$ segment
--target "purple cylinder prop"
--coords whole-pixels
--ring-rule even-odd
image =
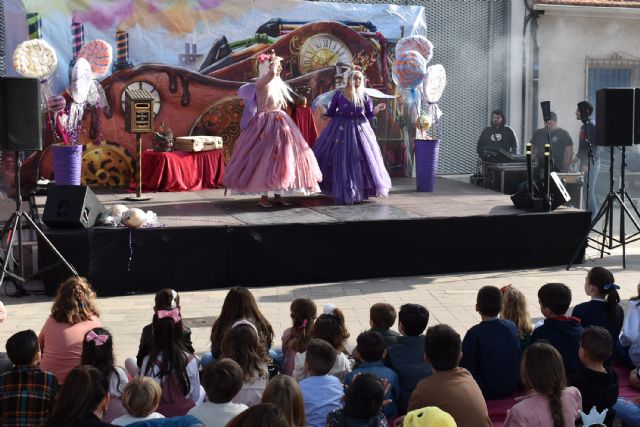
[[[55,181],[57,185],[81,185],[82,154],[82,145],[75,145],[53,144],[51,148]]]
[[[440,140],[433,140],[415,139],[415,159],[416,179],[417,191],[422,192],[431,192],[433,191],[438,165]]]

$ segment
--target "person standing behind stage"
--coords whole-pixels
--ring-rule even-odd
[[[489,156],[487,152],[496,150],[500,148],[509,153],[517,153],[518,140],[512,128],[506,126],[506,119],[502,110],[497,109],[492,111],[491,125],[483,130],[477,142],[477,153],[482,160],[486,160]]]
[[[324,178],[320,185],[322,192],[333,196],[335,204],[346,205],[358,204],[369,197],[387,196],[392,183],[385,167],[375,134],[369,122],[380,111],[385,109],[385,104],[379,104],[374,108],[371,98],[365,93],[364,75],[356,65],[345,72],[344,79],[346,83],[344,89],[335,93],[325,114],[331,121],[323,130],[314,147],[314,151]]]
[[[545,127],[539,129],[534,132],[531,140],[534,156],[537,160],[538,167],[538,171],[542,172],[544,168],[544,146],[550,142],[551,146],[552,160],[553,162],[551,171],[560,172],[568,172],[573,158],[573,142],[569,133],[564,129],[557,127],[557,114],[554,112],[550,112],[550,119],[545,122]]]
[[[588,116],[588,121],[581,126],[579,137],[579,148],[573,163],[576,167],[578,171],[583,173],[586,179],[589,163],[589,142],[591,146],[594,162],[591,166],[589,173],[589,189],[587,195],[587,209],[591,211],[593,219],[598,209],[596,205],[595,190],[596,182],[600,167],[600,161],[597,144],[596,135],[596,129],[591,119],[593,111],[592,103],[586,102],[586,109]],[[576,111],[576,120],[582,120],[579,108]]]
[[[282,110],[292,98],[289,93],[290,89],[280,77],[282,59],[273,54],[261,54],[258,58],[259,79],[253,84],[248,84],[241,87],[239,93],[246,103],[241,123],[242,131],[236,142],[235,150],[225,171],[224,182],[225,187],[241,193],[261,193],[260,207],[267,208],[273,206],[268,202],[267,191],[275,192],[275,203],[287,206],[291,203],[281,199],[281,194],[291,192],[308,194],[320,192],[318,182],[322,180],[320,169],[311,149],[293,120]]]

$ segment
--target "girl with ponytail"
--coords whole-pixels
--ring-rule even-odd
[[[305,298],[297,298],[291,303],[290,310],[290,314],[292,321],[292,326],[284,331],[282,338],[282,348],[284,355],[284,360],[282,368],[284,374],[288,375],[292,375],[294,367],[296,353],[302,353],[306,351],[306,346],[310,338],[310,333],[317,315],[317,309],[315,304],[311,299]]]
[[[323,306],[323,314],[317,318],[311,329],[309,338],[314,338],[321,339],[331,344],[336,351],[337,357],[333,367],[328,374],[336,376],[342,383],[345,377],[353,368],[354,364],[354,360],[349,358],[344,352],[345,348],[345,344],[350,335],[346,327],[344,315],[334,304],[328,303]],[[305,368],[306,353],[302,353],[298,352],[295,356],[293,375],[294,378],[299,381],[308,377],[308,373]]]
[[[581,325],[585,328],[589,326],[600,326],[608,330],[614,339],[614,343],[613,354],[620,355],[625,353],[619,339],[620,334],[623,324],[624,316],[624,312],[621,306],[619,305],[620,297],[617,290],[621,288],[615,282],[613,274],[605,268],[597,266],[591,269],[588,273],[585,279],[585,293],[591,297],[591,301],[576,305],[572,313],[573,316],[581,319]],[[608,366],[612,362],[610,357],[605,364]]]
[[[508,411],[504,426],[509,427],[517,426],[538,427],[573,427],[581,409],[582,398],[577,388],[573,387],[566,387],[565,371],[561,355],[554,347],[544,342],[536,342],[526,350],[521,364],[521,378],[524,385],[529,391],[525,397]]]

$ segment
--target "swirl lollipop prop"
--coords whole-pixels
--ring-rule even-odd
[[[440,124],[439,120],[442,114],[442,112],[437,104],[442,95],[446,85],[446,72],[444,68],[440,63],[427,67],[427,75],[422,86],[422,94],[426,102],[426,112],[433,122],[433,131],[439,138],[440,132]]]
[[[399,53],[407,51],[412,50],[419,52],[425,59],[428,64],[431,60],[433,55],[433,44],[425,37],[421,35],[415,35],[402,38],[396,44],[395,49],[396,57]]]

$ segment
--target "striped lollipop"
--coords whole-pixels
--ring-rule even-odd
[[[397,53],[392,66],[392,77],[395,83],[402,89],[413,89],[420,85],[426,75],[427,64],[425,58],[417,51],[410,50]]]
[[[402,38],[396,44],[395,49],[396,55],[401,52],[412,50],[419,52],[425,59],[428,64],[432,58],[433,54],[433,44],[425,37],[421,35],[415,35]]]
[[[63,96],[59,95],[53,95],[47,99],[47,110],[52,113],[54,113],[62,111],[66,106],[66,100]]]
[[[110,44],[103,40],[96,39],[88,42],[82,46],[78,54],[78,58],[83,58],[87,60],[91,66],[94,78],[98,78],[107,74],[110,69],[113,57],[113,51]]]

